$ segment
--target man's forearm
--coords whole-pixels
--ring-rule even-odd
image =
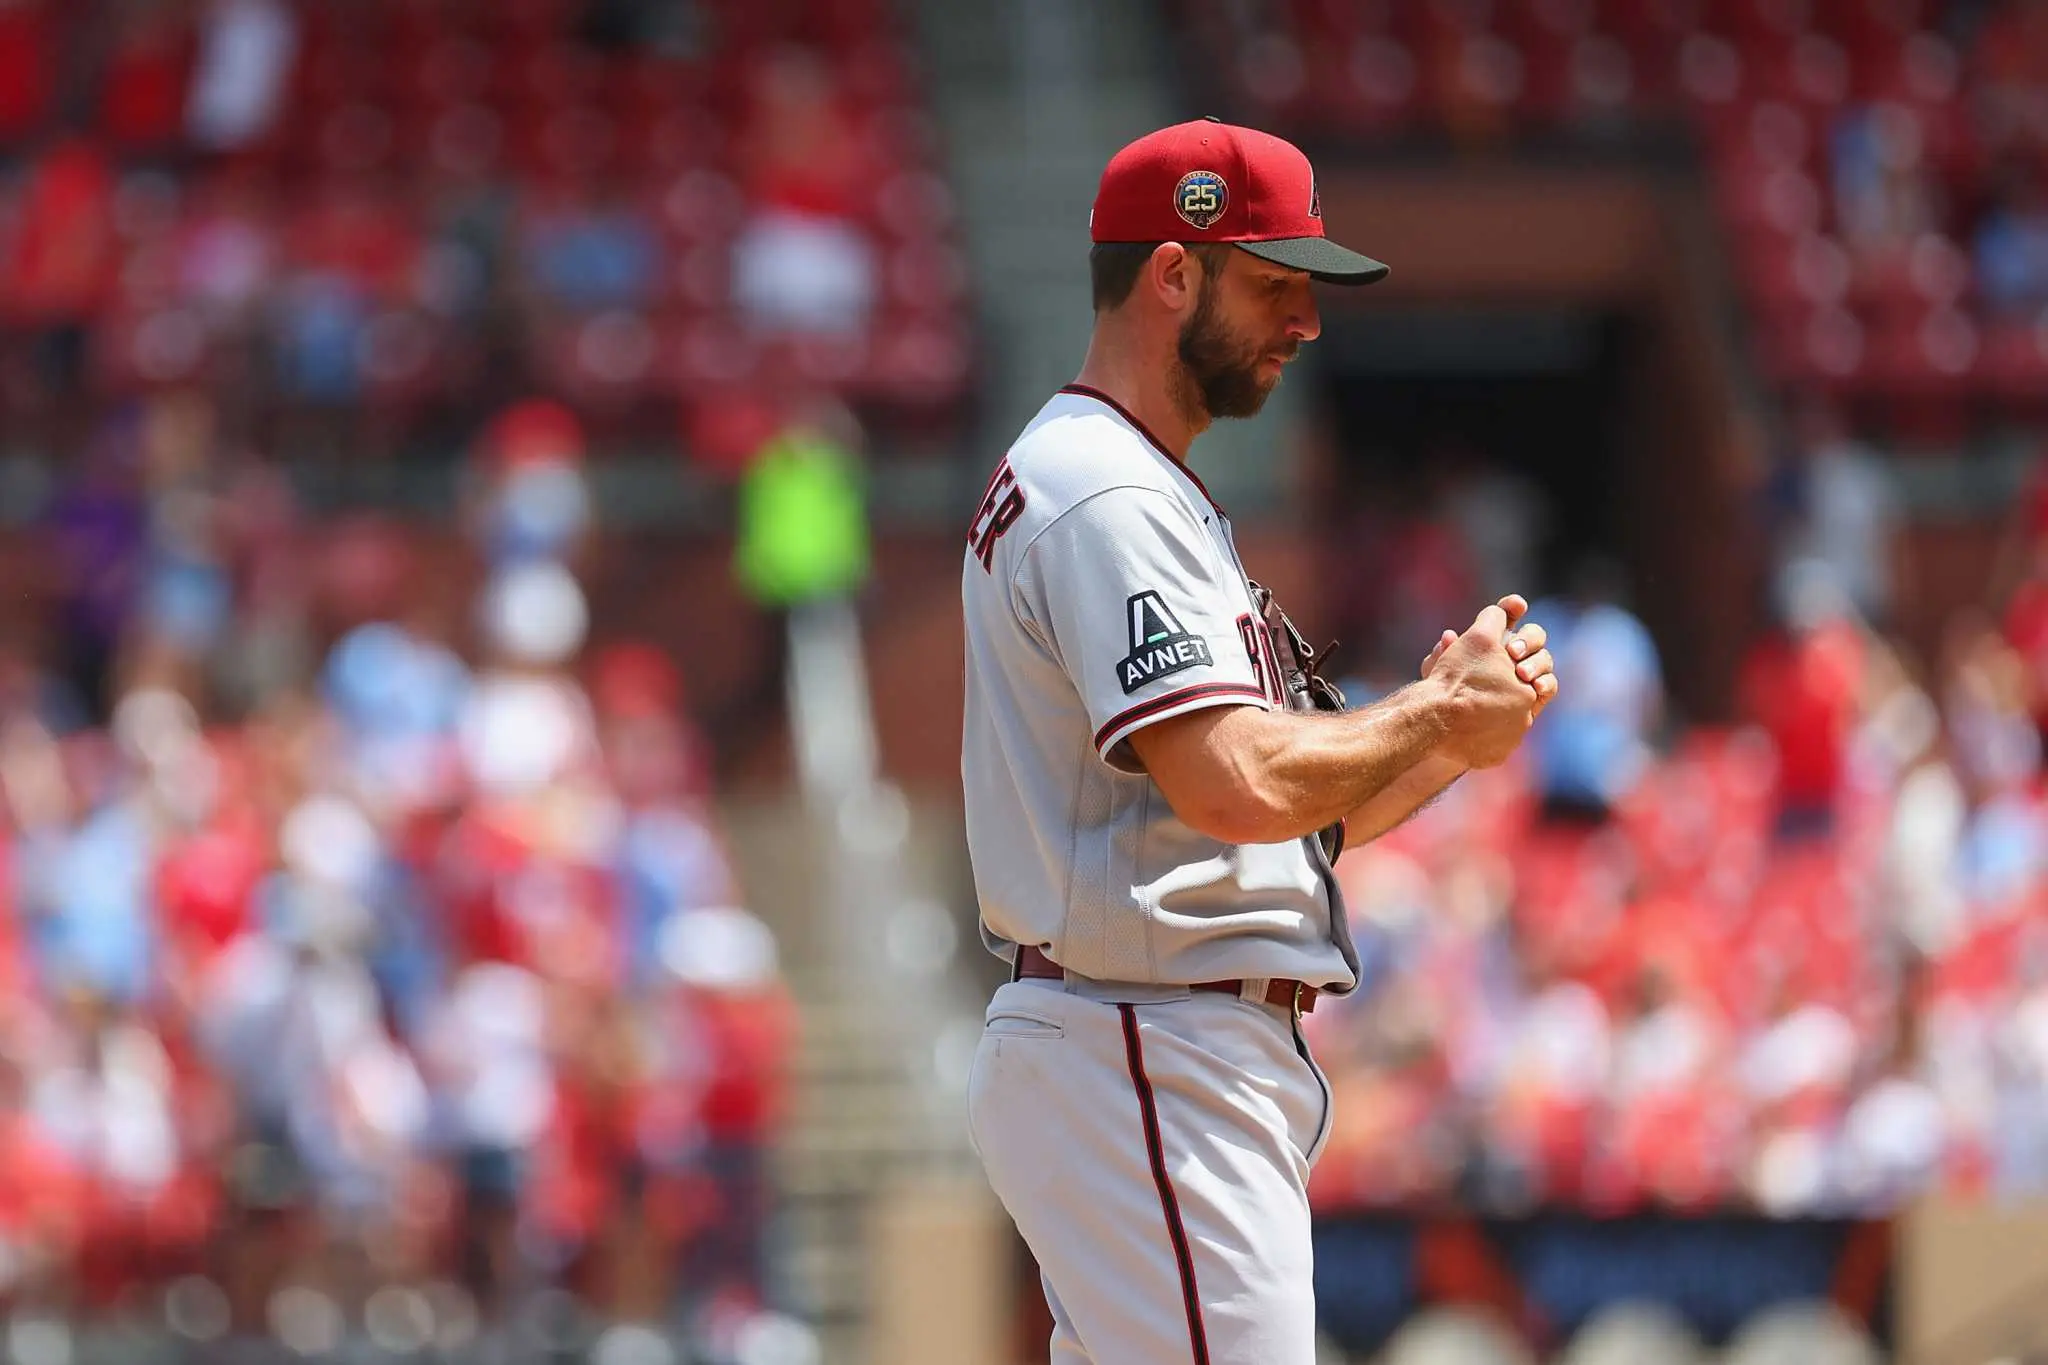
[[[1377,838],[1400,825],[1430,803],[1468,770],[1456,760],[1439,754],[1431,754],[1412,767],[1346,817],[1346,844],[1358,846]]]
[[[1271,714],[1263,717],[1261,750],[1252,760],[1252,786],[1260,794],[1258,842],[1282,842],[1305,835],[1365,808],[1396,810],[1404,799],[1410,803],[1394,822],[1439,790],[1452,773],[1430,791],[1408,796],[1407,776],[1427,764],[1449,730],[1449,705],[1441,690],[1426,683],[1411,685],[1373,705],[1337,715]]]

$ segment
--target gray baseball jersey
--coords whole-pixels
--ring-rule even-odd
[[[966,696],[962,762],[967,832],[986,943],[1008,959],[1018,942],[1039,946],[1071,973],[1098,981],[1175,985],[1226,979],[1292,978],[1342,994],[1357,983],[1357,960],[1330,865],[1313,835],[1280,844],[1228,845],[1184,825],[1136,760],[1126,740],[1143,726],[1207,706],[1301,706],[1281,676],[1276,649],[1232,541],[1229,522],[1196,479],[1107,395],[1071,385],[1045,404],[999,465],[970,525],[962,579],[966,640]]]

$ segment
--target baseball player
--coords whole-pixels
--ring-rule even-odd
[[[1299,1030],[1319,993],[1352,990],[1359,970],[1331,865],[1346,829],[1354,842],[1393,828],[1466,770],[1503,763],[1557,687],[1540,627],[1518,624],[1520,597],[1486,607],[1463,634],[1445,630],[1410,687],[1351,712],[1316,675],[1316,658],[1239,560],[1228,519],[1184,461],[1190,442],[1215,419],[1255,415],[1319,320],[1310,282],[1369,284],[1388,267],[1327,240],[1310,161],[1284,139],[1205,119],[1154,132],[1119,151],[1103,173],[1091,220],[1095,329],[1078,379],[1050,399],[999,463],[969,526],[962,581],[967,647],[963,774],[967,830],[987,946],[1013,964],[990,1006],[970,1079],[969,1130],[992,1184],[1037,1258],[1056,1325],[1051,1350],[1056,1365],[1312,1365],[1314,1328],[1307,1175],[1330,1129],[1330,1092]]]

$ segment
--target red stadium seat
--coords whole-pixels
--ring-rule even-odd
[[[1368,132],[1398,130],[1418,119],[1422,109],[1422,72],[1408,48],[1380,34],[1362,35],[1347,47],[1314,53],[1310,59],[1322,97],[1351,125]]]
[[[1871,318],[1871,346],[1865,379],[1876,389],[1890,394],[1913,397],[1961,397],[1970,383],[1983,345],[1977,327],[1967,314],[1952,307],[1924,308]]]
[[[666,237],[679,242],[702,243],[707,242],[726,243],[744,219],[747,205],[739,185],[720,171],[707,168],[687,169],[657,189],[656,219]]]
[[[620,163],[625,174],[637,180],[643,177],[674,177],[693,170],[720,167],[729,161],[729,132],[724,122],[703,105],[679,103],[660,109],[645,108],[626,112],[619,126]]]
[[[635,404],[650,387],[660,384],[661,338],[646,319],[628,311],[609,311],[547,329],[539,345],[546,373],[555,391],[580,404],[609,410]]]
[[[2008,320],[1993,323],[1986,332],[1977,378],[1985,398],[2015,414],[2036,416],[2048,410],[2048,320]]]
[[[878,189],[875,202],[875,226],[885,235],[899,240],[922,239],[951,232],[956,215],[956,204],[951,188],[943,178],[930,172],[907,170],[891,175]]]
[[[1894,102],[1916,107],[1942,106],[1956,98],[1961,88],[1962,62],[1949,41],[1935,33],[1917,32],[1891,36],[1860,51],[1856,60],[1856,96],[1871,102]]]
[[[1782,242],[1786,251],[1802,236],[1820,232],[1826,207],[1820,186],[1803,168],[1770,166],[1751,161],[1723,164],[1718,180],[1718,198],[1730,228],[1739,237],[1757,234]]]
[[[312,170],[323,176],[356,176],[379,172],[396,165],[399,142],[399,121],[392,108],[368,103],[353,103],[337,107],[314,127],[312,144],[304,149]]]
[[[511,152],[515,166],[521,173],[539,180],[553,180],[568,177],[591,177],[609,170],[620,162],[620,135],[613,118],[601,109],[590,105],[565,105],[535,110],[513,122]]]
[[[1865,329],[1852,312],[1839,306],[1816,306],[1793,303],[1763,306],[1758,314],[1760,351],[1768,371],[1780,384],[1824,392],[1842,392],[1854,387],[1862,378],[1868,347]]]
[[[1729,118],[1738,118],[1747,110],[1741,100],[1747,89],[1746,63],[1740,50],[1727,39],[1710,33],[1696,32],[1687,36],[1678,47],[1677,78],[1679,93],[1705,121],[1711,124]]]
[[[728,313],[721,312],[683,319],[659,331],[653,380],[686,399],[749,382],[761,365],[763,347]]]
[[[480,101],[486,97],[491,87],[492,55],[488,46],[472,38],[450,37],[436,42],[415,54],[398,60],[401,97],[420,108],[433,109]]]
[[[63,43],[68,37],[66,20],[52,0],[29,0],[0,9],[0,148],[18,145],[39,127],[48,112],[57,74],[47,54],[63,50]]]
[[[921,242],[912,242],[889,253],[885,266],[885,290],[888,306],[905,314],[955,315],[966,294],[969,270],[963,254],[937,238]]]
[[[905,317],[885,320],[875,328],[868,348],[867,366],[855,385],[860,392],[908,407],[933,407],[957,402],[964,391],[971,367],[971,341],[960,322]]]
[[[559,106],[591,103],[601,98],[612,75],[603,59],[591,50],[564,43],[552,43],[525,54],[513,55],[508,61],[502,53],[494,67],[494,87],[497,100],[511,107],[529,105],[549,109]]]
[[[502,118],[485,104],[456,105],[439,113],[425,126],[422,137],[415,145],[420,167],[432,176],[470,180],[497,173],[507,157],[507,136]]]
[[[445,383],[444,348],[446,339],[434,319],[416,310],[396,309],[379,314],[365,328],[362,345],[362,378],[368,403],[385,411],[410,408],[431,400]]]
[[[1931,307],[1951,307],[1963,301],[1970,284],[1970,263],[1967,255],[1954,241],[1936,234],[1925,234],[1908,244],[1879,256],[1867,256],[1854,266],[1849,293],[1850,301],[1869,317],[1924,316]]]
[[[1840,306],[1847,298],[1853,269],[1850,256],[1836,239],[1813,232],[1787,241],[1772,231],[1738,239],[1738,270],[1752,298],[1765,310],[1826,308]]]
[[[1746,52],[1750,92],[1755,98],[1783,100],[1823,114],[1840,106],[1852,94],[1851,65],[1847,52],[1829,36],[1812,33],[1801,33],[1767,47],[1756,45]]]
[[[215,357],[214,340],[202,316],[195,310],[174,306],[136,313],[103,317],[94,335],[95,386],[104,393],[122,395],[150,389],[191,384],[207,380]]]
[[[720,239],[692,243],[672,241],[664,253],[659,297],[665,309],[690,314],[721,311],[731,302],[729,242]]]

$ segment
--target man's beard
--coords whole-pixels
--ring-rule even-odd
[[[1278,381],[1262,379],[1259,368],[1268,353],[1242,341],[1225,327],[1216,307],[1216,292],[1211,282],[1203,281],[1195,311],[1180,331],[1176,347],[1181,368],[1175,384],[1180,404],[1189,417],[1247,418],[1258,414]],[[1291,356],[1295,343],[1290,343],[1287,353]]]

